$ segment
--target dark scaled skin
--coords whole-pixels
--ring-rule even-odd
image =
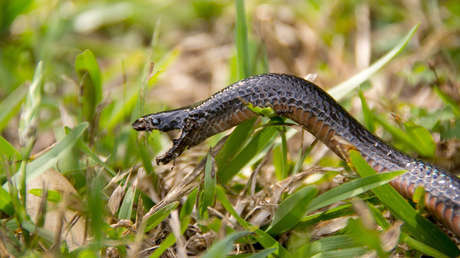
[[[423,186],[426,192],[425,203],[429,211],[460,237],[460,179],[446,171],[425,162],[417,160],[397,150],[369,132],[331,97],[324,91],[313,83],[291,75],[277,74],[264,74],[239,81],[216,93],[199,104],[184,108],[147,115],[136,120],[133,124],[133,128],[139,131],[147,131],[154,130],[167,131],[175,129],[182,129],[180,137],[174,140],[173,146],[161,157],[157,159],[157,163],[167,163],[176,158],[187,148],[198,144],[213,135],[228,129],[248,119],[257,116],[247,107],[248,103],[260,107],[271,107],[278,115],[290,118],[317,137],[343,159],[347,159],[342,147],[351,146],[362,154],[373,168],[380,172],[406,169],[408,172],[391,181],[392,186],[407,198],[411,198],[417,186]]]

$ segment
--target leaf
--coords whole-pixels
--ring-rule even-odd
[[[254,106],[252,103],[248,102],[250,103],[245,103],[245,106],[254,113],[260,116],[264,116],[270,118],[278,117],[278,114],[270,107],[264,107]]]
[[[228,170],[222,172],[227,166],[233,163],[233,158],[241,149],[247,141],[254,129],[254,125],[256,121],[256,118],[252,118],[238,125],[226,141],[222,149],[216,157],[216,162],[219,175],[219,182],[225,182],[235,175],[238,171],[235,172],[228,175]],[[235,0],[236,16],[236,30],[235,35],[237,58],[236,57],[238,79],[242,79],[251,76],[250,66],[250,62],[247,27],[245,9],[243,0]],[[222,174],[227,179],[221,180]]]
[[[132,210],[134,205],[135,195],[135,187],[136,186],[133,185],[129,186],[125,194],[118,214],[118,218],[121,219],[127,219],[127,220],[131,219]]]
[[[241,77],[245,78],[251,75],[251,73],[249,69],[250,65],[249,60],[249,53],[247,29],[245,9],[244,2],[243,0],[235,0],[236,14],[236,34],[235,38],[236,44],[237,56],[238,70]]]
[[[5,139],[0,135],[0,157],[4,156],[8,159],[12,159],[19,160],[21,159],[21,154],[11,144]]]
[[[146,147],[144,144],[141,144],[141,141],[136,141],[138,154],[141,158],[142,163],[145,170],[147,174],[151,177],[152,181],[152,185],[156,187],[158,184],[158,177],[153,168],[152,163],[151,156]]]
[[[375,132],[375,127],[374,123],[373,114],[370,110],[370,109],[365,98],[362,90],[359,91],[359,95],[361,102],[362,110],[364,119],[364,123],[367,129],[371,132]]]
[[[235,232],[228,235],[223,239],[212,245],[209,249],[202,257],[205,258],[222,258],[226,257],[226,254],[230,252],[232,250],[233,246],[233,242],[238,239],[249,234],[250,233],[246,231],[242,231],[240,232]]]
[[[363,178],[356,179],[333,188],[326,192],[313,199],[309,204],[305,212],[311,212],[326,206],[358,195],[376,187],[383,185],[391,181],[396,177],[405,173],[407,171],[396,171],[392,172],[382,173]]]
[[[347,235],[351,236],[355,241],[361,245],[368,247],[377,252],[377,256],[384,258],[388,256],[383,249],[378,230],[370,229],[366,228],[363,224],[361,220],[352,218],[348,220],[347,231]]]
[[[317,254],[313,256],[310,257],[312,258],[333,258],[354,257],[360,257],[368,252],[369,252],[369,250],[365,248],[361,247],[355,247],[351,248],[346,248],[337,250],[322,252]]]
[[[305,147],[300,153],[299,151],[299,156],[295,164],[293,169],[292,174],[297,174],[300,170],[301,169],[306,158],[311,151],[312,149],[315,145],[315,143]]]
[[[53,202],[56,203],[60,202],[62,198],[60,192],[59,192],[55,190],[47,190],[47,201]],[[42,197],[43,193],[43,189],[35,188],[29,190],[29,193],[38,197]]]
[[[0,131],[2,131],[8,124],[9,120],[17,114],[20,110],[21,105],[25,99],[26,93],[27,95],[28,85],[24,84],[25,85],[22,85],[17,88],[6,97],[0,104],[0,110],[2,110],[2,112],[0,112]]]
[[[63,139],[56,143],[54,147],[44,154],[35,160],[27,164],[26,169],[26,180],[29,181],[44,172],[48,169],[54,166],[59,158],[76,143],[88,126],[88,122],[83,122],[75,127],[70,133],[66,135]],[[21,173],[16,173],[12,178],[13,183],[17,184]],[[7,182],[3,186],[4,189],[8,189]]]
[[[417,204],[417,211],[421,212],[424,210],[425,206],[425,191],[423,186],[417,186],[414,192],[412,199],[413,202]]]
[[[410,247],[415,249],[431,257],[443,258],[447,258],[450,256],[448,256],[431,246],[414,239],[406,234],[402,233],[400,239]]]
[[[418,143],[414,136],[403,130],[391,124],[382,117],[378,115],[374,116],[376,122],[377,122],[387,131],[394,137],[401,141],[406,146],[410,148],[418,153],[423,156],[428,157],[432,157],[434,153],[428,145],[430,145],[428,142],[423,145]],[[421,136],[425,139],[426,137],[425,133],[421,133],[425,136]],[[428,149],[424,146],[428,146]]]
[[[117,173],[108,165],[99,158],[88,146],[88,145],[81,140],[79,140],[78,143],[79,150],[83,152],[85,154],[92,160],[99,165],[103,167],[104,167],[105,170],[110,173],[111,176],[115,176]]]
[[[436,147],[436,143],[435,143],[431,134],[427,129],[421,126],[409,121],[409,122],[404,123],[405,128],[407,132],[407,133],[411,139],[411,141],[416,143],[421,154],[427,157],[432,157],[435,155]]]
[[[444,103],[444,104],[452,109],[452,111],[457,118],[460,118],[460,108],[457,102],[448,95],[441,91],[438,86],[434,86],[433,89],[434,91],[438,96]]]
[[[372,190],[384,205],[389,208],[392,213],[395,217],[404,221],[403,230],[409,232],[413,237],[430,246],[437,247],[435,248],[449,256],[455,257],[460,255],[460,251],[456,246],[440,229],[423,217],[418,214],[415,210],[395,189],[388,185],[382,185]],[[350,153],[350,160],[356,171],[361,177],[366,177],[377,174],[376,173],[361,156],[359,152],[352,150]]]
[[[254,237],[264,248],[268,248],[275,247],[279,253],[279,255],[284,257],[289,256],[289,252],[278,242],[270,235],[264,231],[261,230],[255,226],[252,225],[248,222],[243,219],[235,210],[226,196],[224,189],[219,185],[218,185],[216,189],[216,194],[217,198],[228,213],[230,213],[243,228],[248,231],[255,233]]]
[[[219,173],[219,178],[220,183],[224,184],[227,182],[235,175],[257,154],[263,150],[268,146],[272,144],[277,132],[277,129],[273,127],[268,127],[261,130],[254,135],[249,142],[240,153],[235,156],[231,163],[224,167],[220,168]]]
[[[200,205],[200,218],[207,218],[207,209],[208,207],[213,205],[215,197],[216,179],[215,171],[214,166],[214,160],[210,154],[209,152],[206,158],[205,170],[204,181],[204,185],[202,194],[202,198],[199,205]]]
[[[273,152],[273,164],[275,168],[275,176],[276,174],[278,180],[282,180],[288,176],[288,170],[287,149],[287,143],[285,129],[282,127],[278,130],[280,135],[281,141],[281,145],[274,148],[272,154]]]
[[[0,210],[11,216],[13,215],[14,211],[14,209],[13,204],[12,204],[10,195],[5,189],[1,188],[0,189]]]
[[[146,224],[146,228],[145,226],[144,232],[148,232],[162,222],[172,211],[173,210],[177,208],[179,204],[180,203],[176,201],[166,205],[160,209],[147,219]]]
[[[335,236],[325,237],[311,243],[310,254],[312,255],[329,251],[338,250],[349,248],[357,247],[357,244],[349,236],[345,235],[339,235]]]
[[[29,143],[30,139],[30,135],[36,125],[35,124],[39,108],[41,101],[42,95],[41,91],[43,83],[43,62],[40,61],[37,65],[35,71],[34,75],[33,80],[28,90],[26,99],[20,118],[19,129],[19,133],[20,141],[25,145]]]
[[[94,240],[93,244],[97,247],[101,247],[104,234],[104,229],[107,225],[105,221],[105,203],[101,194],[104,188],[104,179],[102,174],[97,174],[88,184],[89,188],[88,199],[87,204],[89,223]]]
[[[248,257],[249,258],[264,258],[271,254],[275,251],[276,251],[276,248],[268,248],[270,249],[265,249],[259,252]]]
[[[419,25],[415,25],[417,26],[412,27],[408,34],[392,49],[385,55],[378,60],[370,66],[357,74],[329,90],[328,92],[334,99],[339,100],[346,96],[350,92],[356,88],[362,83],[368,79],[390,61],[398,54],[402,51],[412,37],[416,31]]]
[[[286,231],[294,227],[300,220],[303,215],[304,215],[309,203],[317,193],[318,191],[314,186],[308,186],[301,189],[288,197],[280,204],[275,213],[275,214],[270,227],[265,231],[271,235],[277,235]]]
[[[98,64],[94,55],[90,50],[86,49],[81,54],[77,55],[75,62],[75,69],[79,77],[82,88],[82,110],[83,118],[87,121],[92,122],[94,118],[96,110],[97,105],[101,102],[102,98],[102,81],[100,69]]]
[[[235,156],[236,156],[247,141],[253,131],[254,124],[255,122],[255,118],[245,121],[237,126],[228,138],[222,148],[216,156],[216,163],[219,173],[219,177],[221,174],[221,170],[225,167],[232,163]]]
[[[349,215],[354,214],[355,214],[355,212],[351,205],[352,204],[345,204],[334,208],[328,209],[329,210],[323,212],[305,216],[301,219],[301,224],[300,222],[299,227],[310,226],[308,225],[313,225],[321,221],[324,221],[332,219]]]

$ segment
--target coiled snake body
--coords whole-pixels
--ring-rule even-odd
[[[405,169],[409,171],[393,180],[391,184],[402,194],[408,198],[412,196],[417,186],[423,186],[426,192],[425,201],[427,209],[456,234],[460,238],[460,179],[446,171],[425,162],[417,160],[403,153],[388,145],[367,130],[324,91],[313,83],[294,76],[281,74],[266,74],[248,78],[233,84],[211,96],[197,105],[143,116],[133,123],[133,128],[139,131],[155,129],[165,131],[176,129],[182,129],[180,137],[174,140],[173,146],[161,157],[157,159],[157,163],[167,163],[178,156],[187,148],[195,145],[203,141],[208,137],[228,129],[248,119],[257,115],[248,108],[248,103],[260,107],[270,107],[279,115],[292,119],[318,138],[343,159],[347,158],[340,147],[345,143],[352,146],[360,152],[374,169],[380,172]]]

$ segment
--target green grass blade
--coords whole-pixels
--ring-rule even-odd
[[[438,96],[444,103],[447,106],[451,108],[453,113],[454,113],[455,117],[460,118],[460,108],[457,102],[449,96],[442,91],[440,90],[438,86],[434,86],[433,89],[434,91]]]
[[[408,121],[409,122],[404,123],[404,126],[407,132],[407,133],[411,139],[411,141],[417,143],[418,149],[420,150],[420,154],[427,157],[434,157],[436,149],[436,144],[430,132],[425,128],[412,122]]]
[[[315,187],[311,186],[307,186],[296,192],[285,199],[279,206],[276,211],[273,219],[271,224],[266,232],[272,235],[277,235],[284,232],[289,230],[295,226],[300,220],[303,215],[304,215],[309,203],[317,193],[318,191]]]
[[[237,57],[238,79],[242,79],[251,75],[250,69],[250,61],[246,17],[244,5],[244,1],[242,0],[235,1],[236,15],[236,29],[235,36]],[[220,176],[227,173],[226,170],[223,174],[221,170],[225,169],[228,165],[233,163],[233,156],[240,151],[244,144],[250,136],[254,129],[254,125],[256,121],[255,117],[244,122],[236,127],[216,157],[216,162]],[[225,180],[223,181],[219,179],[220,182],[225,182]]]
[[[376,251],[378,257],[384,258],[389,257],[384,250],[383,250],[379,232],[375,229],[367,228],[363,223],[361,219],[356,219],[352,218],[348,220],[347,229],[347,235],[351,237],[355,242],[361,244],[359,245],[365,246],[371,249]]]
[[[62,200],[62,196],[60,192],[55,190],[46,190],[46,199],[47,201],[57,203],[61,201]],[[33,195],[40,197],[44,196],[45,192],[44,189],[36,188],[32,189],[31,188],[28,192]]]
[[[313,147],[316,144],[311,144],[313,145],[306,146],[300,153],[299,151],[299,156],[295,164],[293,169],[292,174],[297,174],[300,170],[301,169],[306,158],[311,151]]]
[[[388,185],[382,185],[372,190],[385,206],[389,208],[393,215],[406,223],[403,226],[403,230],[408,232],[416,239],[430,246],[436,247],[440,251],[449,256],[455,257],[460,255],[460,251],[456,246],[440,229],[423,217],[419,215],[416,211],[395,189]],[[358,174],[363,177],[366,177],[377,174],[376,173],[361,156],[359,152],[352,150],[350,153],[351,164],[355,167]]]
[[[339,100],[346,96],[349,93],[356,88],[362,83],[368,79],[385,65],[398,54],[402,51],[417,30],[418,26],[417,24],[416,26],[412,27],[408,34],[392,49],[386,54],[370,66],[357,74],[329,90],[328,92],[334,99]]]
[[[208,250],[202,257],[205,258],[223,258],[232,250],[234,241],[240,238],[249,234],[250,233],[246,231],[242,231],[240,232],[235,232],[228,235],[223,239],[212,245]]]
[[[365,248],[359,247],[356,247],[352,248],[346,248],[338,250],[328,251],[319,253],[313,256],[310,257],[312,258],[333,258],[354,257],[360,257],[368,252],[369,252],[369,250]]]
[[[222,148],[216,156],[216,163],[220,174],[220,170],[231,164],[234,157],[241,149],[247,141],[254,129],[253,130],[255,119],[251,119],[244,122],[237,126],[227,140]]]
[[[13,159],[17,160],[21,159],[21,155],[17,149],[12,145],[5,139],[0,135],[0,157],[4,156],[8,159]]]
[[[378,225],[384,229],[384,230],[389,228],[391,225],[385,218],[381,211],[375,207],[375,206],[368,202],[367,205],[377,224]]]
[[[115,176],[117,173],[108,165],[99,158],[82,140],[79,140],[78,143],[79,150],[83,152],[86,155],[93,161],[104,168],[105,170],[109,172],[111,176]]]
[[[375,126],[373,117],[373,113],[371,112],[369,107],[365,98],[362,90],[360,90],[359,93],[359,95],[361,103],[363,115],[365,127],[371,132],[375,132]]]
[[[1,131],[7,126],[10,119],[16,115],[20,110],[21,105],[24,101],[27,93],[28,87],[26,86],[29,86],[25,84],[23,85],[22,85],[17,88],[4,99],[0,104],[0,110],[2,110],[2,112],[0,112],[0,131]]]
[[[275,176],[276,174],[278,180],[282,180],[288,176],[288,163],[287,154],[288,150],[287,149],[287,145],[286,134],[284,128],[281,128],[278,130],[280,135],[281,141],[281,145],[274,148],[273,151],[273,164],[275,168]]]
[[[227,182],[235,175],[257,154],[271,144],[272,144],[277,132],[277,129],[273,127],[267,127],[256,133],[245,147],[232,161],[228,166],[222,168],[219,172],[219,178],[220,183],[224,184]]]
[[[34,131],[35,123],[39,109],[42,97],[43,73],[43,62],[40,61],[37,65],[35,71],[34,75],[33,80],[29,88],[26,99],[21,116],[19,126],[19,131],[20,141],[25,145],[27,145],[31,136],[31,132]]]
[[[74,145],[80,138],[88,126],[87,121],[78,125],[68,134],[61,140],[50,150],[35,160],[26,165],[26,180],[28,181],[41,174],[50,168],[54,166],[61,156],[68,150],[74,146]],[[16,173],[12,179],[13,183],[18,183],[19,178],[20,174]],[[3,186],[4,189],[7,189],[7,185],[6,182]]]
[[[145,170],[147,174],[151,177],[153,182],[152,181],[153,186],[157,187],[158,183],[158,177],[153,168],[151,155],[148,151],[145,145],[141,143],[141,141],[136,140],[137,148],[138,153],[141,158],[142,163]]]
[[[102,193],[104,188],[104,180],[102,174],[98,174],[93,179],[92,177],[91,182],[88,182],[89,187],[88,200],[88,212],[89,222],[91,230],[92,235],[94,238],[94,248],[97,250],[102,247],[102,243],[104,236],[104,229],[107,225],[104,218],[106,212]]]
[[[21,224],[22,228],[29,232],[34,232],[37,234],[44,240],[48,243],[52,243],[55,238],[54,233],[42,228],[37,226],[33,223],[27,220],[24,220]]]
[[[217,198],[228,213],[230,213],[243,228],[248,231],[255,233],[254,238],[265,248],[270,248],[275,247],[280,256],[285,257],[289,257],[289,252],[278,242],[270,235],[264,231],[261,230],[257,227],[252,225],[248,222],[243,219],[236,211],[228,199],[223,188],[219,184],[216,189],[216,196]]]
[[[77,55],[75,62],[75,70],[78,75],[80,80],[80,84],[82,88],[82,111],[83,119],[88,122],[92,123],[94,119],[97,105],[101,102],[102,98],[102,78],[99,66],[94,55],[90,50],[86,49],[81,54]]]
[[[321,213],[317,213],[303,217],[299,226],[301,227],[306,226],[313,225],[321,221],[324,221],[353,214],[356,212],[352,208],[351,204],[345,204],[334,208],[332,208],[328,210]]]
[[[405,173],[405,171],[395,171],[393,172],[382,173],[363,178],[356,179],[346,183],[340,185],[320,195],[311,201],[311,202],[305,212],[311,212],[326,206],[358,195],[376,187],[383,185],[391,181],[396,177]]]
[[[241,78],[245,78],[251,75],[249,69],[250,65],[249,60],[249,53],[247,29],[246,17],[244,4],[244,0],[235,0],[236,14],[236,37],[235,35],[236,43],[237,56],[238,70]]]
[[[131,219],[131,216],[134,204],[135,196],[135,187],[132,185],[131,185],[126,192],[119,210],[118,217],[120,219]]]
[[[12,203],[10,195],[5,189],[1,188],[0,189],[0,210],[11,216],[14,212],[14,208]]]
[[[315,241],[311,243],[310,251],[312,255],[320,253],[329,251],[338,250],[355,247],[357,247],[357,244],[349,236],[343,235],[340,235],[336,236],[326,237]]]
[[[429,142],[433,141],[431,134],[424,128],[419,128],[415,131],[423,131],[421,140],[426,143],[419,143],[418,136],[413,136],[414,132],[411,134],[389,123],[386,119],[378,115],[374,116],[376,122],[377,122],[387,131],[394,137],[402,142],[406,146],[415,151],[421,155],[427,157],[432,157],[434,154],[434,145]]]
[[[202,197],[199,203],[200,209],[199,208],[200,214],[200,218],[207,218],[207,208],[213,206],[214,201],[215,197],[216,185],[216,178],[214,166],[214,160],[210,154],[209,152],[206,158],[205,170],[204,181],[204,185],[202,195]]]
[[[248,257],[249,258],[264,258],[271,254],[275,251],[277,250],[274,248],[268,248],[270,249],[265,249],[259,252]]]
[[[179,204],[180,203],[176,201],[166,205],[160,209],[151,216],[145,221],[146,225],[144,232],[148,232],[162,222],[172,211],[173,210],[177,208]]]
[[[430,246],[419,241],[411,237],[406,234],[401,234],[401,240],[407,244],[409,246],[431,257],[444,258],[450,257],[437,250],[431,246]]]

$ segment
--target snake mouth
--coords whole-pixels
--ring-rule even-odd
[[[157,165],[170,163],[169,162],[174,160],[186,150],[189,146],[189,144],[187,144],[187,135],[188,135],[185,131],[181,129],[180,131],[180,135],[177,139],[173,139],[172,141],[173,143],[172,147],[168,149],[165,153],[160,156],[156,158],[156,161]]]
[[[144,117],[140,117],[142,118],[139,118],[132,123],[132,127],[137,131],[151,131],[152,129],[145,118]]]
[[[166,164],[173,160],[175,160],[183,151],[186,147],[182,146],[182,139],[183,129],[174,130],[174,131],[178,131],[179,137],[175,138],[172,139],[173,144],[163,155],[159,156],[156,160],[157,165],[164,164]],[[152,128],[150,124],[143,118],[139,118],[134,123],[133,121],[132,126],[135,130],[140,131],[147,131],[147,132],[151,131],[157,128]]]

